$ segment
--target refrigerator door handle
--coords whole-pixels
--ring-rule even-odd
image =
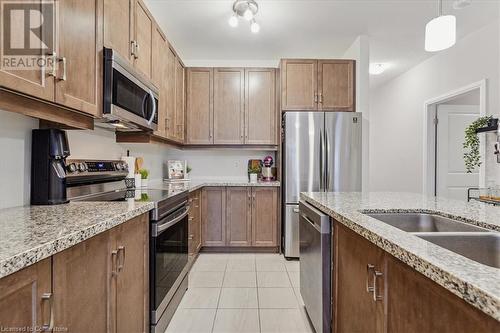
[[[319,189],[321,192],[325,191],[324,180],[324,176],[325,172],[324,169],[325,165],[324,156],[324,137],[323,132],[320,128],[320,140],[319,159],[320,176],[319,183]]]
[[[330,146],[328,134],[326,127],[325,130],[324,136],[325,148],[325,187],[324,185],[325,191],[330,191],[330,181],[329,154],[329,150]]]

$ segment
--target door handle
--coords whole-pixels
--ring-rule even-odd
[[[51,53],[53,54],[47,55],[52,59],[51,64],[51,69],[48,75],[53,77],[57,77],[57,63],[58,61],[56,52]]]
[[[372,284],[373,286],[373,282],[370,283],[370,275],[372,275],[371,271],[372,272],[374,270],[375,266],[371,264],[367,264],[366,271],[366,292],[369,293],[373,293],[374,289],[372,288],[374,287],[369,285]]]
[[[377,286],[377,280],[378,278],[383,276],[383,273],[375,270],[373,276],[373,285],[372,289],[373,291],[373,299],[375,302],[383,299],[384,298],[380,295],[378,295]]]
[[[117,250],[113,250],[111,253],[111,265],[112,269],[111,272],[112,276],[116,276],[118,273],[116,268],[117,264],[117,256],[118,252]]]
[[[65,57],[63,57],[58,60],[61,61],[63,66],[63,73],[61,77],[60,76],[60,80],[65,81],[67,80],[67,58]]]
[[[45,319],[43,322],[41,327],[43,331],[52,331],[54,326],[54,322],[53,303],[53,294],[51,293],[44,293],[41,298],[42,302],[42,313],[45,314],[45,309],[46,305],[44,304],[48,303],[49,309],[49,316],[48,323],[45,323]]]
[[[125,247],[123,246],[119,246],[118,249],[118,266],[117,268],[118,272],[122,271],[124,266],[125,260]]]

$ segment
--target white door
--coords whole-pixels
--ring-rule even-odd
[[[465,165],[463,157],[463,145],[466,127],[479,117],[479,107],[472,105],[437,105],[437,115],[438,121],[437,125],[436,162],[436,196],[462,200],[467,200],[467,189],[471,187],[479,187],[479,170],[475,170],[471,173],[466,173]]]

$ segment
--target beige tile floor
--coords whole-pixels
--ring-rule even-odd
[[[286,261],[281,255],[275,254],[200,254],[190,273],[189,280],[189,288],[182,300],[166,332],[171,333],[201,333],[205,332],[223,333],[310,333],[314,332],[307,318],[299,291],[299,261]]]

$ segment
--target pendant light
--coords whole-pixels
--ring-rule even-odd
[[[239,18],[242,18],[250,23],[250,29],[252,33],[258,33],[260,30],[260,26],[256,21],[255,17],[258,12],[259,8],[257,2],[254,0],[235,0],[233,4],[233,12],[232,16],[228,20],[229,25],[234,28],[238,26],[239,22]]]
[[[438,16],[427,23],[425,33],[425,50],[429,52],[434,52],[443,50],[448,48],[454,45],[456,41],[456,17],[452,15],[442,15],[442,0],[438,0]]]

